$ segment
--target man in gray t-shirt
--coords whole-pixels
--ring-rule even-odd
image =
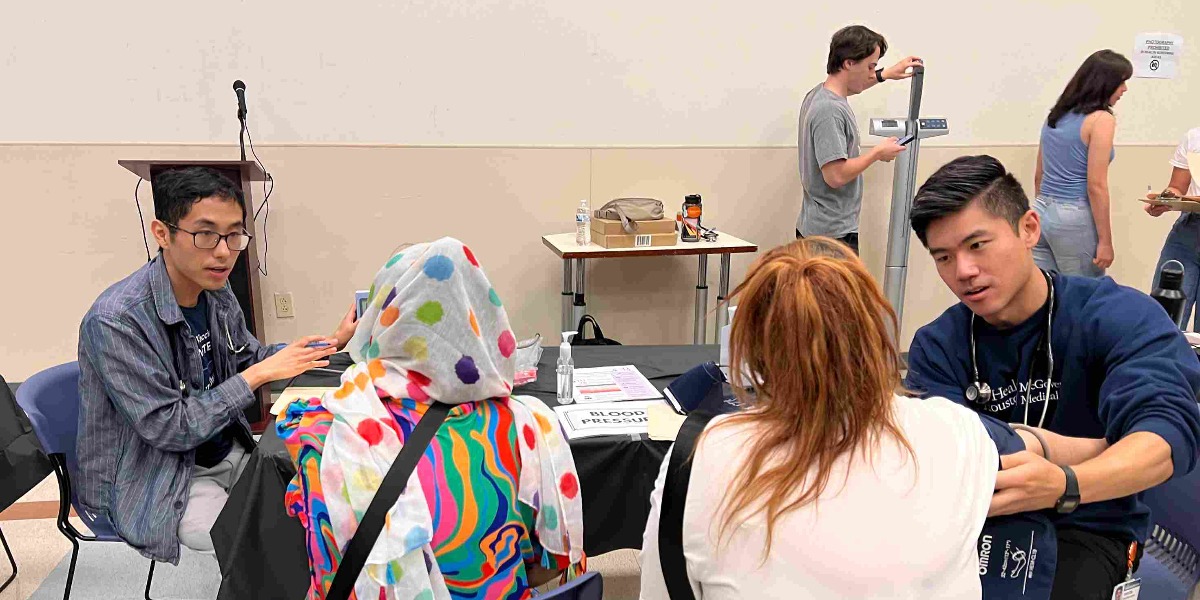
[[[909,56],[887,69],[877,68],[878,61],[887,50],[886,39],[865,27],[855,25],[842,28],[832,37],[827,64],[827,80],[807,93],[802,104],[799,119],[799,169],[804,191],[802,211],[796,226],[796,237],[826,236],[845,242],[857,253],[859,216],[862,198],[862,173],[876,161],[890,162],[904,149],[894,137],[888,139],[861,155],[856,119],[847,99],[885,80],[897,80],[912,77],[906,70],[922,63],[919,58]]]

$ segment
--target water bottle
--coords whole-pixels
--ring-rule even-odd
[[[686,242],[699,242],[701,238],[702,197],[698,194],[686,195],[682,206],[681,241]]]
[[[580,246],[588,246],[591,242],[591,234],[590,217],[587,199],[582,199],[576,213],[576,244]]]
[[[1184,267],[1179,261],[1169,260],[1160,268],[1157,287],[1151,292],[1151,296],[1163,306],[1167,313],[1180,329],[1184,328],[1183,320],[1184,308],[1186,299],[1182,289],[1184,273]]]
[[[569,338],[577,333],[573,331],[562,332],[562,342],[559,348],[559,354],[556,365],[557,385],[557,400],[560,405],[570,404],[574,402],[573,375],[573,367],[572,350]]]

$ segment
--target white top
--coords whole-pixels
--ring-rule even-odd
[[[698,599],[780,598],[924,600],[981,598],[976,544],[988,510],[999,462],[996,448],[975,413],[941,398],[925,400],[895,397],[894,409],[899,427],[914,448],[918,469],[894,440],[882,443],[874,456],[874,466],[864,463],[859,452],[847,477],[848,459],[840,458],[819,501],[789,513],[777,520],[771,552],[763,561],[765,518],[759,515],[741,524],[720,551],[715,545],[719,524],[717,512],[726,490],[745,459],[743,448],[755,437],[753,424],[724,426],[703,437],[697,449],[684,511],[683,546],[693,591]],[[658,476],[641,555],[641,599],[668,599],[658,552],[659,514],[668,455]]]
[[[1189,130],[1184,139],[1177,148],[1171,162],[1172,166],[1187,170],[1189,166],[1188,154],[1200,154],[1200,127],[1193,129]],[[1189,188],[1185,193],[1189,196],[1200,196],[1200,183],[1198,173],[1193,171]]]

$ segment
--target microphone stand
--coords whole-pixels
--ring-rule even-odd
[[[240,124],[239,136],[240,156],[240,161],[247,161],[246,155],[245,142],[246,124],[245,115],[239,110],[238,116]]]

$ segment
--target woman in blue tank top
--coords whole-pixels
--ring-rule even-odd
[[[1040,268],[1065,274],[1101,277],[1114,260],[1110,218],[1110,198],[1107,178],[1109,164],[1115,155],[1113,140],[1116,121],[1111,109],[1127,89],[1126,82],[1132,75],[1132,63],[1122,55],[1110,50],[1101,50],[1090,55],[1076,72],[1050,112],[1041,132],[1035,179],[1035,209],[1041,218],[1042,235],[1034,250],[1035,261]]]

